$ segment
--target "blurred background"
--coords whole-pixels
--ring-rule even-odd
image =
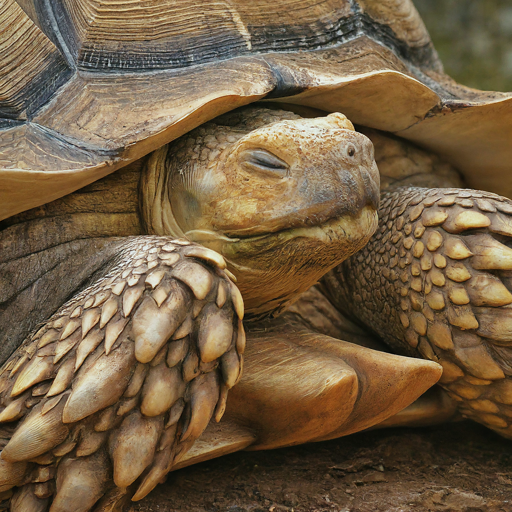
[[[446,73],[462,84],[484,90],[512,91],[512,0],[413,0],[425,23],[445,68]]]

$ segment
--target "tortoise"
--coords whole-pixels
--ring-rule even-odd
[[[377,425],[442,421],[459,411],[510,437],[510,372],[508,347],[510,201],[491,192],[510,196],[510,95],[469,90],[445,76],[428,34],[409,0],[251,3],[155,2],[64,0],[53,3],[7,0],[1,14],[10,51],[2,67],[1,194],[2,335],[0,499],[12,510],[79,510],[121,510],[127,501],[142,499],[172,469],[243,448],[266,449],[337,437]],[[411,413],[399,413],[440,379],[449,394],[433,394],[434,412],[420,400]],[[384,188],[377,227],[379,177],[370,140],[374,142]],[[398,351],[414,358],[384,352],[375,335]],[[374,331],[366,334],[341,313]],[[490,192],[464,190],[464,183]],[[341,263],[368,243],[366,250]]]

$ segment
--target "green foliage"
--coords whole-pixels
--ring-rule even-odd
[[[447,73],[459,82],[469,86],[485,90],[512,91],[512,2],[508,0],[413,0],[424,20]]]

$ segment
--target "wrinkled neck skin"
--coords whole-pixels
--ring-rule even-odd
[[[244,299],[247,317],[257,318],[278,313],[323,276],[329,270],[363,247],[376,229],[379,192],[379,174],[373,158],[373,146],[365,136],[354,131],[352,124],[341,114],[332,114],[324,118],[304,119],[289,112],[247,107],[223,116],[155,152],[149,159],[141,181],[141,212],[148,233],[187,238],[221,253],[226,259]]]

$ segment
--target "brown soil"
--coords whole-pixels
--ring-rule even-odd
[[[170,474],[166,483],[160,486],[147,498],[133,507],[133,512],[203,512],[282,512],[286,511],[387,512],[429,511],[458,512],[512,512],[512,442],[504,440],[479,425],[465,422],[421,429],[394,429],[366,432],[333,441],[263,452],[241,452],[193,466]]]

